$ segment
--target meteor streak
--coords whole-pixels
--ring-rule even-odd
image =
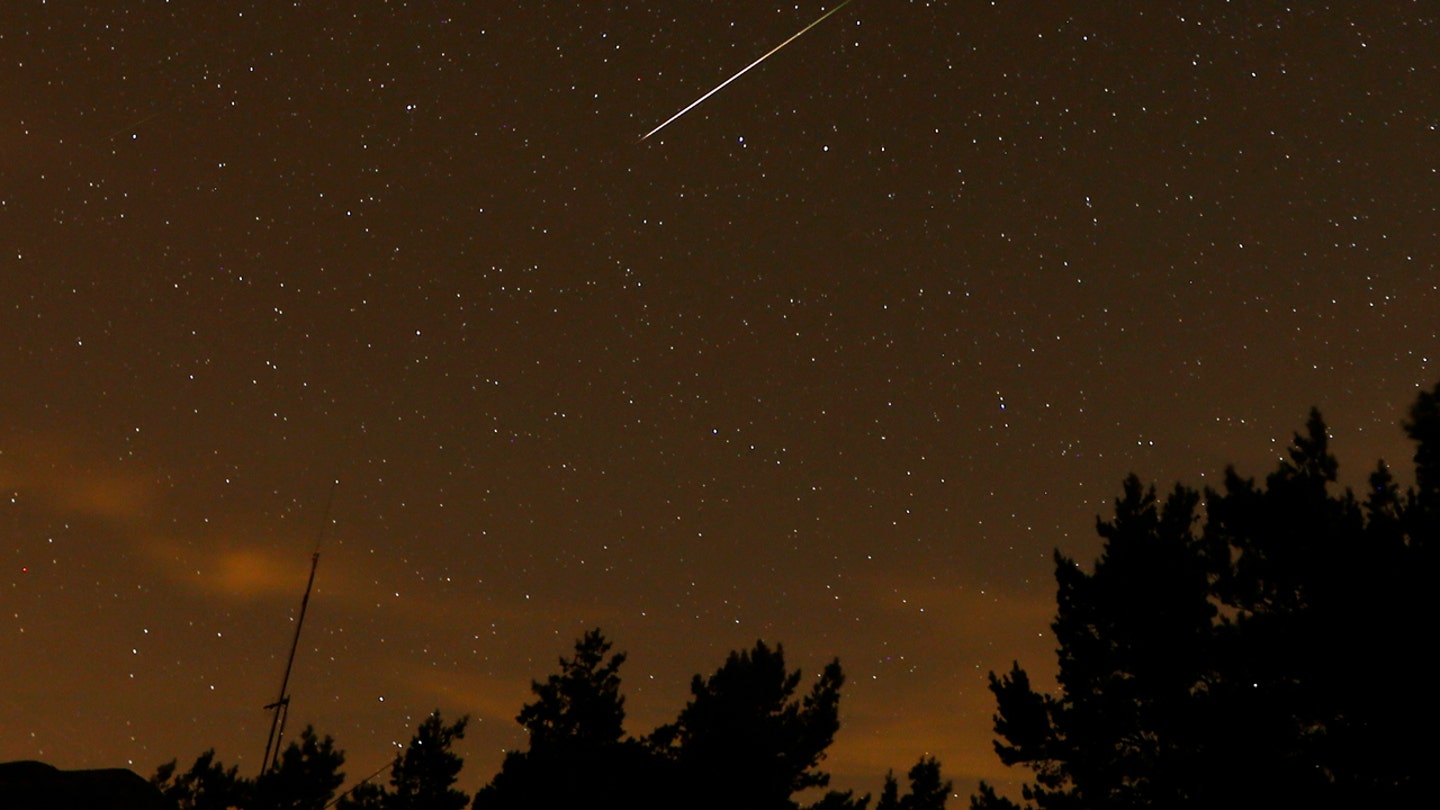
[[[715,87],[698,98],[650,131],[641,136],[636,143],[642,142],[658,132],[758,65],[765,60],[849,4],[853,0],[845,0],[834,8],[825,13],[808,25]]]

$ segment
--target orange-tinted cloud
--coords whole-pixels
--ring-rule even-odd
[[[138,520],[151,509],[156,499],[156,477],[147,470],[131,465],[118,465],[86,453],[77,445],[55,436],[23,436],[9,435],[0,451],[0,492],[17,493],[20,498],[34,500],[51,509],[119,522]]]

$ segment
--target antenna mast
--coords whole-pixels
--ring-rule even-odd
[[[288,692],[288,683],[295,659],[319,560],[319,547],[329,520],[330,509],[338,481],[333,482],[327,501],[321,526],[317,535],[315,549],[312,554],[311,567],[284,673],[277,701],[263,707],[272,712],[272,720],[261,766],[261,774],[277,767],[280,754],[280,746],[290,703]]]

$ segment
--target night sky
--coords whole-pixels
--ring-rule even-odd
[[[877,791],[884,772],[935,754],[963,796],[979,777],[1014,785],[990,749],[992,702],[984,676],[1018,659],[1045,684],[1053,670],[1053,548],[1089,561],[1123,475],[1206,486],[1233,461],[1246,476],[1268,473],[1313,404],[1328,417],[1344,483],[1358,485],[1380,456],[1406,471],[1411,451],[1398,425],[1417,392],[1440,379],[1440,18],[1428,2],[916,2],[857,0],[646,141],[637,138],[834,6],[749,2],[91,2],[6,0],[0,17],[0,758],[139,770],[215,747],[220,760],[256,772],[317,537],[321,560],[291,684],[291,733],[311,722],[346,750],[352,779],[383,765],[431,709],[472,716],[461,787],[473,792],[525,738],[513,716],[584,630],[598,626],[624,651],[629,732],[644,735],[684,706],[689,680],[763,637],[810,677],[835,655],[846,669],[841,730],[826,762],[837,787]]]

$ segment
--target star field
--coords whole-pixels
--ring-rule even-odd
[[[679,712],[691,674],[714,671],[727,652],[765,638],[812,676],[834,655],[846,669],[841,731],[826,763],[839,789],[877,790],[883,773],[935,754],[963,797],[977,779],[1014,784],[990,750],[992,702],[984,676],[1019,659],[1037,676],[1052,666],[1053,548],[1085,560],[1124,474],[1204,486],[1233,462],[1246,476],[1266,473],[1313,404],[1326,414],[1346,484],[1410,452],[1398,425],[1417,388],[1435,384],[1440,346],[1440,19],[1426,3],[855,2],[642,144],[638,137],[832,7],[733,3],[179,2],[76,4],[20,0],[0,12],[0,660],[0,758],[139,770],[215,747],[221,761],[256,769],[313,549],[322,554],[291,689],[293,729],[311,721],[347,751],[352,778],[380,767],[431,709],[472,716],[461,787],[473,793],[523,739],[513,715],[579,635],[597,625],[624,651],[629,732],[642,735]]]

